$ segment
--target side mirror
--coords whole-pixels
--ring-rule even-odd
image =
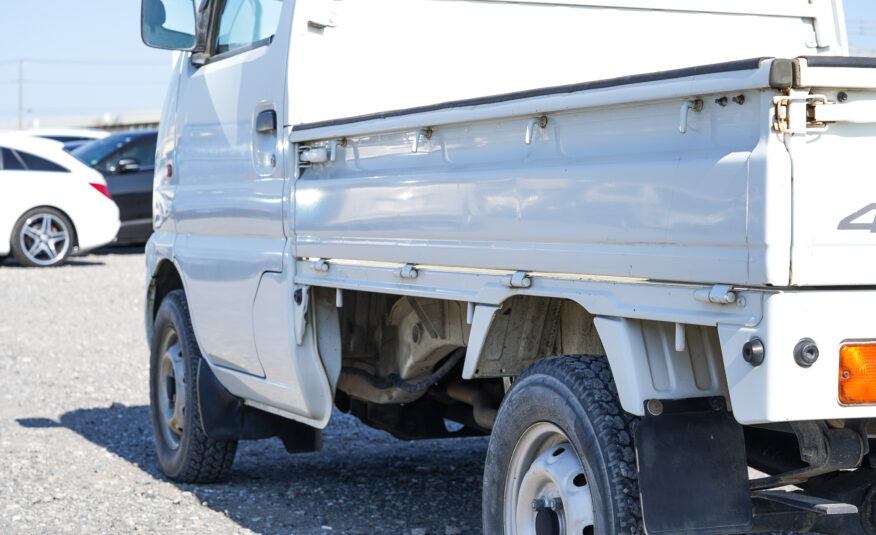
[[[140,168],[140,164],[139,160],[132,158],[123,158],[118,161],[116,165],[111,167],[110,170],[112,172],[118,174],[126,173],[138,171]]]
[[[141,11],[141,35],[144,43],[148,46],[163,49],[189,51],[195,47],[196,39],[196,17],[194,0],[142,0]]]

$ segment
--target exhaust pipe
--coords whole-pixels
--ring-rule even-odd
[[[470,384],[458,383],[452,383],[447,386],[447,395],[453,399],[472,406],[475,423],[481,427],[487,429],[492,429],[495,422],[498,411],[494,406],[495,402],[487,392],[476,387]]]

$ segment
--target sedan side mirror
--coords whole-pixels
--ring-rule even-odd
[[[115,166],[110,167],[110,171],[114,173],[119,174],[133,172],[140,170],[140,164],[139,160],[132,158],[124,158],[119,160]]]

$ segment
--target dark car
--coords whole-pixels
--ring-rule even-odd
[[[157,130],[139,130],[114,134],[107,137],[84,144],[72,150],[71,154],[99,171],[104,175],[111,195],[119,207],[121,224],[117,239],[117,243],[145,243],[152,232],[152,192],[154,163],[157,135]]]

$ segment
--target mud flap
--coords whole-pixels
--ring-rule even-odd
[[[649,400],[646,404],[645,416],[638,426],[635,439],[643,517],[648,535],[712,535],[746,532],[753,527],[752,505],[748,479],[743,429],[727,410],[722,397],[678,400]]]
[[[319,451],[322,447],[322,435],[321,430],[245,405],[243,401],[227,391],[204,360],[202,359],[199,366],[197,380],[198,405],[202,429],[207,436],[215,440],[247,440],[262,439],[277,436],[282,440],[288,453],[297,453]]]
[[[280,427],[276,416],[245,405],[241,399],[229,393],[216,377],[205,360],[201,359],[198,370],[197,381],[198,406],[202,430],[209,437],[215,440],[232,440],[268,438],[276,435]]]

